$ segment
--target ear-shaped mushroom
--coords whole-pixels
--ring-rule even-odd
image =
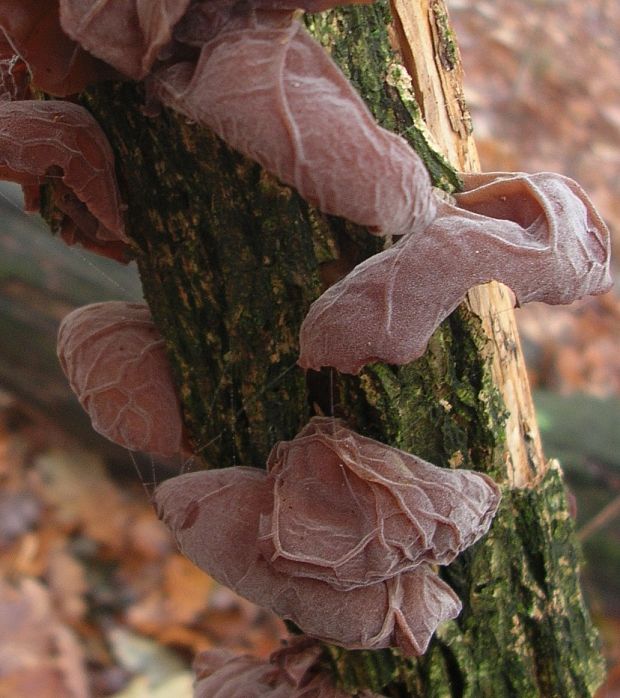
[[[69,237],[68,242],[80,242],[86,247],[125,262],[128,239],[125,234],[121,211],[121,204],[115,177],[113,153],[103,132],[92,116],[83,107],[64,101],[26,101],[0,103],[0,177],[23,185],[26,195],[26,210],[38,211],[38,187],[45,182],[51,185],[54,203],[67,216],[61,225],[63,237]]]
[[[305,368],[334,367],[345,373],[357,373],[366,364],[376,360],[403,365],[422,355],[434,330],[459,304],[472,286],[494,280],[504,283],[514,291],[518,303],[541,301],[552,304],[569,303],[585,295],[603,293],[611,287],[609,232],[587,195],[575,181],[552,173],[527,174],[493,173],[465,176],[465,191],[456,196],[457,206],[441,202],[439,216],[422,234],[403,238],[394,247],[365,261],[313,303],[301,329],[299,364]]]
[[[63,30],[83,47],[127,76],[137,80],[144,78],[150,70],[159,52],[171,40],[173,27],[184,14],[191,0],[60,0],[60,20]]]
[[[382,233],[401,234],[424,229],[436,214],[429,178],[422,161],[402,138],[379,127],[361,99],[325,51],[288,13],[255,11],[228,15],[219,32],[212,36],[216,22],[210,14],[207,21],[200,22],[199,12],[214,14],[210,2],[193,7],[193,22],[184,21],[174,36],[180,41],[202,46],[197,65],[185,61],[155,72],[151,82],[154,93],[165,103],[194,120],[210,127],[235,149],[255,160],[286,183],[295,187],[303,197],[326,213],[338,215]]]
[[[291,441],[281,442],[274,447],[268,461],[269,472],[275,480],[273,510],[261,518],[259,548],[276,570],[293,575],[323,580],[335,588],[345,590],[386,580],[426,562],[446,565],[488,531],[500,500],[499,488],[488,476],[468,470],[439,468],[415,456],[358,434],[339,421],[328,418],[315,418]]]
[[[299,626],[307,635],[351,649],[398,647],[407,655],[423,654],[438,623],[457,616],[462,606],[453,591],[425,565],[386,581],[346,591],[338,590],[319,580],[289,575],[278,571],[262,556],[257,546],[259,519],[271,510],[273,503],[273,480],[265,471],[237,466],[182,475],[166,481],[157,488],[154,498],[158,514],[171,530],[181,551],[200,568],[247,599],[271,610]]]
[[[38,88],[55,96],[62,97],[79,92],[89,85],[99,81],[117,78],[117,73],[111,68],[83,50],[61,30],[58,13],[58,0],[3,0],[0,4],[0,28],[4,30],[15,51],[27,64],[32,76],[32,82]]]
[[[142,451],[161,456],[179,455],[184,449],[183,425],[170,367],[164,351],[164,342],[152,321],[147,306],[142,304],[119,302],[105,302],[77,308],[63,319],[58,334],[58,356],[71,387],[91,419],[94,429],[110,440],[132,450]]]

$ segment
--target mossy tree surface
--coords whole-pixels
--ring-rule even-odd
[[[504,426],[506,411],[491,374],[486,338],[479,317],[463,306],[436,331],[423,358],[402,368],[375,364],[356,377],[342,377],[328,371],[306,377],[296,365],[299,323],[325,284],[384,244],[346,221],[322,215],[254,164],[229,149],[210,132],[164,109],[157,118],[144,117],[142,87],[127,83],[100,86],[83,95],[81,100],[99,119],[115,150],[119,177],[147,301],[164,336],[177,377],[187,424],[206,468],[240,464],[264,467],[266,456],[277,439],[290,439],[314,412],[338,415],[360,432],[415,453],[443,467],[470,467],[489,473],[505,487],[504,499],[490,535],[442,572],[464,602],[460,618],[441,627],[426,656],[408,661],[395,652],[351,652],[326,646],[325,663],[347,689],[372,688],[388,696],[589,696],[602,678],[594,633],[584,607],[577,579],[578,559],[558,468],[541,471],[534,486],[511,488],[505,465]],[[458,176],[429,143],[411,87],[389,44],[390,8],[380,2],[370,6],[349,8],[305,18],[308,25],[359,89],[380,123],[404,135],[422,156],[436,184],[449,191],[458,187]]]

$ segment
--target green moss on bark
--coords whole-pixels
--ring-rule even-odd
[[[391,49],[387,28],[391,20],[388,2],[377,2],[368,7],[352,6],[340,8],[336,11],[305,16],[306,26],[330,53],[348,78],[364,98],[374,116],[382,126],[399,134],[408,140],[426,165],[434,185],[451,193],[460,188],[461,182],[454,170],[445,159],[431,144],[406,71]]]

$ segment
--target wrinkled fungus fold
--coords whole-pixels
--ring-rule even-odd
[[[196,680],[194,687],[194,698],[259,698],[263,696],[270,698],[348,698],[350,693],[337,688],[333,684],[330,676],[319,668],[317,661],[321,650],[315,645],[298,652],[294,646],[273,653],[268,661],[246,655],[236,656],[231,652],[224,650],[212,650],[203,652],[197,656],[194,665]],[[383,698],[378,694],[367,690],[363,690],[357,694],[358,698]]]
[[[441,201],[437,218],[422,234],[406,236],[391,248],[366,260],[314,302],[301,328],[299,364],[305,368],[334,367],[343,373],[358,373],[365,364],[375,361],[397,364],[409,363],[422,355],[434,330],[460,304],[471,287],[494,280],[511,287],[519,304],[532,301],[563,305],[587,295],[605,293],[611,286],[609,232],[594,206],[580,186],[571,179],[552,173],[489,173],[463,176],[465,184],[463,193],[456,195],[456,205]]]
[[[341,421],[328,418],[314,418],[293,440],[281,442],[274,447],[268,461],[268,469],[274,481],[272,510],[261,518],[259,530],[259,548],[275,569],[291,575],[319,579],[338,589],[346,590],[386,580],[416,567],[422,562],[447,565],[463,550],[471,545],[488,531],[500,500],[499,488],[488,476],[468,470],[439,468],[413,455],[360,435],[345,426]]]
[[[171,530],[182,553],[207,573],[245,598],[295,623],[306,635],[350,649],[375,649],[398,646],[406,655],[423,655],[438,624],[459,614],[461,605],[453,590],[425,564],[387,580],[345,591],[337,589],[324,581],[280,572],[262,555],[257,543],[260,519],[273,509],[273,476],[258,469],[236,466],[230,468],[186,474],[167,480],[156,489],[154,499],[158,515]]]
[[[171,39],[173,28],[188,8],[191,0],[60,0],[60,22],[65,33],[91,53],[112,66],[126,76],[138,80],[146,77],[161,51]]]
[[[252,0],[252,4],[258,9],[283,10],[290,10],[301,9],[310,13],[316,13],[321,12],[341,6],[353,4],[372,4],[375,0],[344,0],[341,2],[338,0]]]
[[[152,91],[161,101],[195,121],[210,127],[227,143],[297,189],[303,198],[327,213],[341,216],[383,234],[400,234],[423,230],[436,214],[429,176],[420,158],[401,137],[378,126],[364,102],[325,51],[288,12],[231,12],[229,3],[197,3],[175,31],[175,40],[200,49],[198,61],[179,62],[155,71],[149,83]]]
[[[0,102],[0,177],[21,184],[24,189],[26,210],[37,211],[39,207],[38,190],[42,184],[50,184],[53,203],[65,214],[61,224],[61,234],[69,243],[78,242],[87,248],[120,261],[126,261],[127,242],[121,211],[121,203],[114,170],[114,157],[110,146],[102,130],[90,113],[80,106],[66,101],[49,101],[23,100],[14,102]]]
[[[94,429],[110,440],[129,449],[161,456],[175,456],[183,451],[183,429],[180,409],[169,364],[164,349],[164,341],[153,323],[147,305],[114,301],[79,307],[64,318],[59,329],[57,349],[60,362],[72,389],[90,418]]]

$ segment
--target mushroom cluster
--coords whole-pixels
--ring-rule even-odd
[[[459,614],[461,601],[428,565],[448,563],[487,532],[500,501],[499,488],[485,474],[439,468],[415,456],[357,434],[338,420],[316,417],[292,440],[274,445],[265,470],[238,466],[181,475],[167,480],[155,490],[154,501],[158,514],[171,530],[184,554],[209,574],[244,597],[296,623],[308,635],[352,649],[398,647],[408,655],[423,654],[438,624]],[[64,317],[58,336],[58,357],[73,389],[98,432],[125,447],[167,457],[182,452],[185,446],[180,408],[160,336],[145,305],[109,301],[82,307]]]
[[[471,471],[439,468],[417,457],[358,434],[332,418],[314,418],[292,441],[276,443],[269,457],[267,471],[239,466],[186,474],[165,481],[155,491],[155,505],[159,515],[173,533],[182,552],[198,566],[242,596],[294,622],[307,635],[351,649],[399,648],[407,655],[423,655],[438,624],[459,614],[462,605],[450,587],[431,569],[430,564],[447,564],[487,532],[501,499],[497,485],[485,475]]]
[[[398,234],[422,231],[436,215],[429,176],[420,158],[402,138],[378,126],[365,104],[325,51],[289,13],[264,11],[232,13],[230,3],[208,1],[194,5],[174,34],[176,41],[200,51],[194,62],[182,61],[155,71],[149,80],[154,96],[198,123],[206,124],[235,149],[252,158],[284,182],[295,187],[302,197],[325,212],[347,218],[376,232]]]
[[[149,97],[210,128],[234,148],[261,164],[325,213],[345,217],[376,234],[401,237],[392,247],[362,263],[315,301],[301,329],[299,364],[306,369],[328,366],[353,374],[373,360],[403,365],[421,356],[433,331],[455,309],[472,286],[496,279],[509,285],[518,302],[564,303],[609,289],[609,232],[580,185],[556,174],[496,173],[463,176],[464,189],[449,202],[435,194],[422,161],[404,139],[380,127],[341,71],[295,18],[295,8],[319,11],[336,3],[326,0],[8,0],[0,9],[0,176],[23,184],[28,211],[38,208],[39,187],[45,183],[62,218],[62,238],[125,262],[130,256],[110,146],[88,111],[66,100],[30,100],[30,86],[64,98],[97,81],[113,78],[145,81]],[[500,500],[498,485],[481,473],[441,468],[357,433],[338,420],[315,417],[294,439],[274,445],[265,470],[239,466],[182,475],[161,483],[154,495],[156,509],[186,555],[220,582],[297,624],[306,635],[349,648],[399,647],[407,655],[423,654],[438,624],[459,614],[461,601],[431,566],[446,565],[488,531]],[[99,432],[128,448],[168,456],[186,449],[179,403],[162,341],[145,306],[107,302],[79,309],[64,319],[59,335],[58,354],[71,385]],[[318,673],[308,684],[287,678],[255,659],[211,656],[199,671],[196,696],[296,695],[340,696]]]

